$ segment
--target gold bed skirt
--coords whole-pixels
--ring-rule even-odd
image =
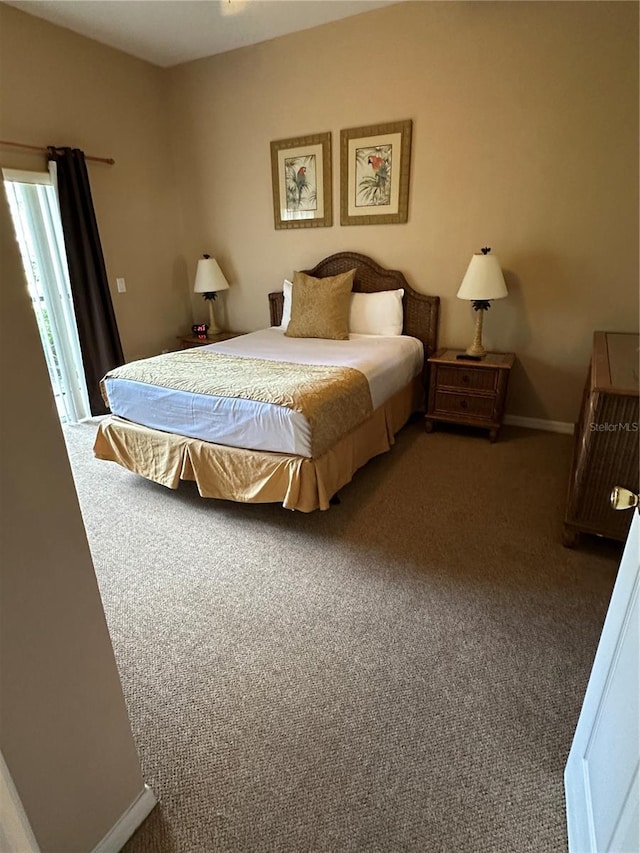
[[[370,417],[321,456],[315,459],[272,452],[250,450],[221,445],[148,428],[111,415],[100,423],[94,446],[95,456],[99,459],[116,462],[127,469],[160,484],[176,490],[180,480],[194,480],[202,497],[232,500],[242,502],[278,502],[288,509],[310,512],[316,509],[328,510],[331,497],[352,479],[355,472],[373,457],[389,450],[396,434],[422,403],[423,391],[420,376],[374,411]]]

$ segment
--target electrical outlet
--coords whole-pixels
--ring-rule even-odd
[[[125,293],[126,291],[126,286],[125,279],[123,278],[116,278],[116,283],[118,292],[121,293]]]

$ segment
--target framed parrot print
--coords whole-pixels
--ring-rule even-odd
[[[406,223],[408,218],[408,206],[412,126],[411,119],[393,123],[342,130],[340,167],[341,187],[340,209],[342,225]]]
[[[274,219],[275,229],[284,229],[332,226],[331,137],[331,133],[319,134],[271,142],[271,157]]]

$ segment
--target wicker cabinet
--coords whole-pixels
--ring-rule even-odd
[[[574,444],[563,533],[563,543],[570,547],[575,546],[582,531],[622,541],[626,538],[632,514],[613,510],[609,502],[610,493],[615,485],[623,486],[634,492],[639,492],[639,415],[638,360],[639,336],[635,334],[595,332],[592,357],[582,402],[580,417],[574,429]]]

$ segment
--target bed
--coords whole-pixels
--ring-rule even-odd
[[[282,327],[283,313],[291,304],[284,290],[268,294],[271,327],[221,343],[135,362],[112,371],[103,379],[103,393],[112,413],[99,424],[94,447],[95,455],[174,490],[182,480],[194,480],[201,496],[245,502],[276,502],[293,511],[327,510],[333,497],[369,459],[390,449],[396,435],[414,411],[422,407],[427,376],[427,359],[437,348],[439,298],[414,291],[401,272],[385,269],[365,255],[344,251],[324,259],[303,275],[328,281],[353,271],[353,294],[391,293],[401,300],[402,335],[348,334],[349,341],[286,336]]]

